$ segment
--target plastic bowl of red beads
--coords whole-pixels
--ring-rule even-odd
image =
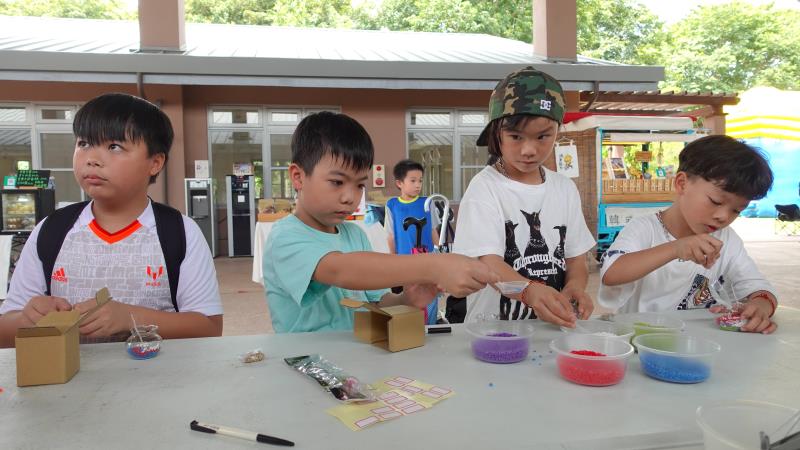
[[[574,383],[589,386],[607,386],[614,385],[623,380],[627,367],[627,362],[634,350],[628,341],[614,336],[603,336],[590,334],[568,333],[550,342],[550,348],[556,355],[556,362],[560,375],[565,379]]]
[[[528,321],[512,321],[490,320],[467,324],[467,330],[472,336],[471,348],[474,356],[481,361],[492,363],[505,364],[518,362],[527,358],[529,352],[530,340],[534,331],[534,325]]]
[[[714,358],[721,350],[720,345],[712,340],[696,336],[669,333],[665,334],[654,333],[635,337],[633,343],[638,348],[640,361],[643,372],[650,377],[667,382],[688,384],[702,382],[709,378]]]

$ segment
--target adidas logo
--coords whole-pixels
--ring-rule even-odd
[[[162,284],[157,280],[162,277],[164,272],[163,266],[158,266],[158,269],[155,268],[148,265],[146,269],[146,272],[148,280],[146,283],[146,286],[158,287]],[[152,279],[152,281],[149,280]]]
[[[52,277],[52,280],[64,283],[65,283],[69,282],[66,276],[65,271],[63,267],[61,267],[53,273]]]

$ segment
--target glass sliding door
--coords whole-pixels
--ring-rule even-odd
[[[72,133],[65,128],[59,129],[50,129],[40,126],[39,131],[40,164],[42,169],[50,170],[55,182],[55,200],[57,205],[61,202],[78,202],[83,200],[84,196],[83,192],[74,176],[72,160],[75,148],[75,138]]]

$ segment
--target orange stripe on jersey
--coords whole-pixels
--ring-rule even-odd
[[[93,218],[88,227],[101,239],[110,244],[118,242],[124,239],[132,234],[142,226],[140,222],[136,220],[124,228],[114,233],[110,233],[105,230]]]

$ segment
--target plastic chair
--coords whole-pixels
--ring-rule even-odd
[[[774,205],[777,211],[777,215],[775,223],[775,234],[781,234],[796,235],[800,234],[800,207],[796,204],[790,204],[788,205]]]

